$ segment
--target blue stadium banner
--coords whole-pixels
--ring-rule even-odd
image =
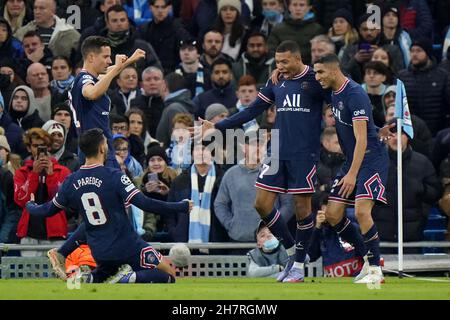
[[[412,140],[414,137],[414,135],[412,123],[410,111],[405,88],[404,83],[399,79],[397,79],[396,93],[395,112],[395,118],[402,118],[402,124],[403,130]]]

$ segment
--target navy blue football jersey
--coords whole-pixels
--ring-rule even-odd
[[[88,100],[82,95],[83,86],[89,83],[95,85],[99,80],[95,77],[83,69],[74,80],[69,94],[73,116],[73,120],[79,137],[84,132],[90,129],[97,128],[102,129],[108,142],[109,153],[113,153],[112,136],[109,124],[109,116],[111,105],[111,101],[107,94],[105,94],[96,100]]]
[[[347,159],[347,164],[352,164],[353,157],[356,144],[356,140],[353,129],[353,121],[367,121],[367,142],[366,155],[363,164],[367,162],[371,155],[376,155],[380,153],[383,146],[379,140],[373,118],[371,102],[367,94],[361,86],[353,80],[347,79],[340,89],[332,94],[332,107],[336,122],[336,128],[340,145]]]
[[[307,65],[305,70],[300,74],[289,80],[281,79],[277,85],[274,85],[270,79],[265,87],[261,88],[257,98],[249,107],[227,119],[223,120],[216,125],[217,129],[221,130],[234,127],[253,118],[275,104],[277,109],[276,120],[273,129],[279,129],[279,160],[296,160],[304,154],[313,154],[318,155],[320,147],[320,143],[322,112],[324,102],[330,102],[330,91],[324,90],[322,88],[315,78],[315,72]],[[277,156],[272,154],[273,158]]]
[[[126,175],[119,170],[99,165],[84,166],[66,179],[53,200],[53,204],[60,208],[72,208],[81,214],[86,226],[86,237],[96,261],[107,261],[125,259],[137,253],[131,251],[139,248],[140,238],[134,230],[126,213],[126,208],[133,197],[140,192]]]

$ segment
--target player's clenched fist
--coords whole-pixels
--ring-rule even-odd
[[[124,65],[128,58],[126,55],[118,54],[115,57],[115,66],[118,67],[122,67]]]
[[[136,49],[136,50],[133,54],[128,60],[127,62],[131,64],[132,63],[134,63],[141,59],[145,58],[146,54],[146,52],[144,50],[140,49]]]

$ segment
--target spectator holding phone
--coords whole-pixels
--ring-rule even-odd
[[[147,160],[148,169],[144,172],[142,179],[141,191],[148,197],[166,202],[172,181],[177,177],[177,172],[168,166],[169,161],[164,149],[157,144],[156,144],[148,149]],[[143,237],[145,241],[150,241],[156,232],[165,229],[162,220],[160,219],[160,215],[148,212],[144,212],[144,221],[143,226],[145,233]]]
[[[67,235],[67,222],[65,212],[61,210],[59,213],[49,218],[43,218],[30,215],[25,208],[25,204],[30,200],[30,195],[34,193],[36,203],[41,204],[51,200],[56,194],[59,187],[70,173],[69,169],[59,164],[54,157],[50,157],[49,152],[52,143],[51,136],[44,130],[40,128],[33,128],[28,130],[24,137],[24,142],[32,156],[25,161],[23,166],[16,171],[14,177],[14,201],[23,209],[17,230],[17,236],[21,239],[20,243],[26,245],[48,244],[57,245],[62,244]],[[46,253],[43,251],[21,251],[22,256],[40,256]]]
[[[370,21],[370,15],[367,14],[360,17],[358,26],[359,36],[359,41],[352,45],[349,45],[345,50],[341,59],[342,65],[344,69],[351,77],[355,81],[362,84],[363,78],[363,68],[364,64],[370,61],[375,51],[380,47],[381,35],[381,27],[375,24]],[[394,65],[398,66],[405,67],[402,53],[399,47],[395,45],[385,45],[384,48],[389,51],[392,57]]]

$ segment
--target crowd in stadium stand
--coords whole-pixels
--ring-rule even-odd
[[[111,110],[110,119],[117,159],[122,168],[146,196],[165,201],[178,201],[189,198],[195,193],[209,194],[210,203],[202,205],[209,216],[209,234],[203,242],[256,242],[255,230],[260,231],[258,214],[253,205],[259,166],[245,161],[261,141],[248,141],[242,146],[245,160],[235,165],[212,164],[204,158],[193,164],[198,155],[191,153],[192,138],[182,134],[199,117],[215,123],[249,106],[276,66],[273,52],[283,40],[294,40],[300,46],[304,63],[311,65],[325,54],[336,53],[347,75],[362,85],[372,101],[374,122],[380,128],[394,118],[397,78],[405,83],[415,134],[414,140],[403,133],[404,241],[424,240],[423,232],[432,207],[443,217],[450,214],[450,48],[450,2],[434,0],[393,0],[367,1],[345,0],[97,0],[1,0],[0,6],[0,159],[0,243],[45,244],[62,242],[80,221],[79,213],[63,211],[49,219],[31,217],[24,208],[30,193],[36,194],[36,203],[43,203],[53,198],[65,177],[79,168],[77,136],[68,94],[72,82],[82,65],[80,48],[83,40],[92,35],[104,36],[110,41],[113,61],[116,54],[132,55],[137,47],[146,51],[146,58],[124,69],[110,87]],[[163,217],[130,206],[130,218],[136,230],[147,242],[189,242],[189,215],[180,213]],[[325,203],[333,183],[333,178],[345,160],[338,142],[331,110],[325,105],[323,111],[323,133],[316,191],[313,200],[316,210]],[[389,205],[376,205],[373,214],[382,241],[397,241],[397,153],[396,138],[386,143],[391,160],[386,193]],[[270,129],[276,116],[276,108],[271,108],[260,117],[244,125],[244,131]],[[292,198],[288,195],[279,195],[278,208],[294,230],[295,222]],[[369,21],[372,12],[367,13],[369,3],[381,7],[380,28],[375,28]],[[336,237],[322,230],[316,236],[321,242],[323,237]],[[78,6],[80,16],[68,9],[72,5]],[[47,148],[49,153],[40,156],[41,147]],[[280,271],[272,268],[269,273]]]

